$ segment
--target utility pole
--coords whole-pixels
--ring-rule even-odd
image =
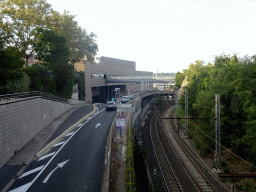
[[[185,118],[188,118],[188,93],[186,88],[185,91]],[[188,119],[185,119],[185,130],[184,135],[187,136],[188,126]]]
[[[219,94],[216,94],[215,97],[215,139],[216,143],[215,148],[215,157],[216,171],[221,171],[221,143],[220,126],[220,98]]]

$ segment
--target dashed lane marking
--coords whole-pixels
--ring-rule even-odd
[[[54,152],[43,156],[39,159],[37,160],[40,161],[54,155],[56,153]]]
[[[74,132],[72,132],[68,134],[64,137],[66,137],[74,134]]]
[[[61,145],[65,143],[65,141],[61,141],[63,142],[58,143],[53,146],[54,147]]]
[[[44,166],[45,165],[41,166],[32,170],[29,171],[22,174],[19,178],[20,179],[26,176],[36,172],[40,170],[44,167]]]

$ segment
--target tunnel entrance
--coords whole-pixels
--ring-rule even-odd
[[[107,86],[93,87],[91,88],[92,96],[92,103],[107,103],[105,102],[109,101],[116,96],[115,93],[117,92],[113,91],[116,89],[114,88],[120,88],[118,92],[117,98],[126,93],[126,85],[110,85],[112,86]]]

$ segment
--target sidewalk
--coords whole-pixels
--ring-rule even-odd
[[[14,182],[16,178],[18,178],[25,169],[29,163],[33,160],[36,153],[41,149],[60,135],[71,126],[78,121],[94,110],[94,106],[92,104],[88,105],[84,105],[79,107],[75,107],[69,110],[57,118],[37,135],[37,136],[30,141],[14,156],[3,166],[0,169],[0,191],[6,191],[10,185]]]
[[[112,135],[112,140],[111,159],[110,182],[109,191],[117,192],[121,192],[126,191],[126,157],[127,137],[127,129],[129,129],[131,119],[130,115],[131,116],[130,112],[118,112],[118,116],[125,116],[126,122],[125,129],[122,129],[121,136],[120,133],[120,129],[114,129]],[[137,99],[132,99],[134,100],[130,100],[130,103],[132,103]],[[117,102],[121,102],[121,97],[120,100],[118,98]]]

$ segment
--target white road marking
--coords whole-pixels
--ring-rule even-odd
[[[101,124],[99,123],[95,125],[96,130],[100,125],[101,127]]]
[[[53,146],[54,147],[61,145],[66,142],[64,141],[59,143],[58,143]]]
[[[63,162],[58,164],[56,168],[51,171],[42,183],[46,183],[50,177],[57,168],[61,168],[70,160],[67,160]]]
[[[33,181],[31,182],[26,184],[15,189],[11,191],[8,192],[26,192],[33,183]]]
[[[43,156],[39,159],[37,160],[40,161],[44,159],[54,155],[56,153],[54,152]]]
[[[88,119],[87,121],[83,123],[81,127],[78,128],[72,136],[67,139],[67,140],[59,149],[54,155],[43,168],[31,182],[26,184],[11,191],[9,192],[26,192],[30,187],[37,179],[43,172],[48,166],[51,162],[62,149],[75,134],[80,130],[83,126],[84,125],[90,121]],[[105,110],[105,107],[104,109],[99,112],[101,112]],[[95,115],[91,117],[91,118],[95,116]]]
[[[122,148],[122,158],[124,162],[126,157],[125,151],[126,153],[126,147],[125,144]]]
[[[74,134],[74,132],[72,132],[68,134],[64,137],[66,137]]]
[[[45,165],[41,166],[32,170],[29,171],[22,174],[19,178],[20,179],[26,176],[36,172],[40,170],[44,167],[44,166]]]

